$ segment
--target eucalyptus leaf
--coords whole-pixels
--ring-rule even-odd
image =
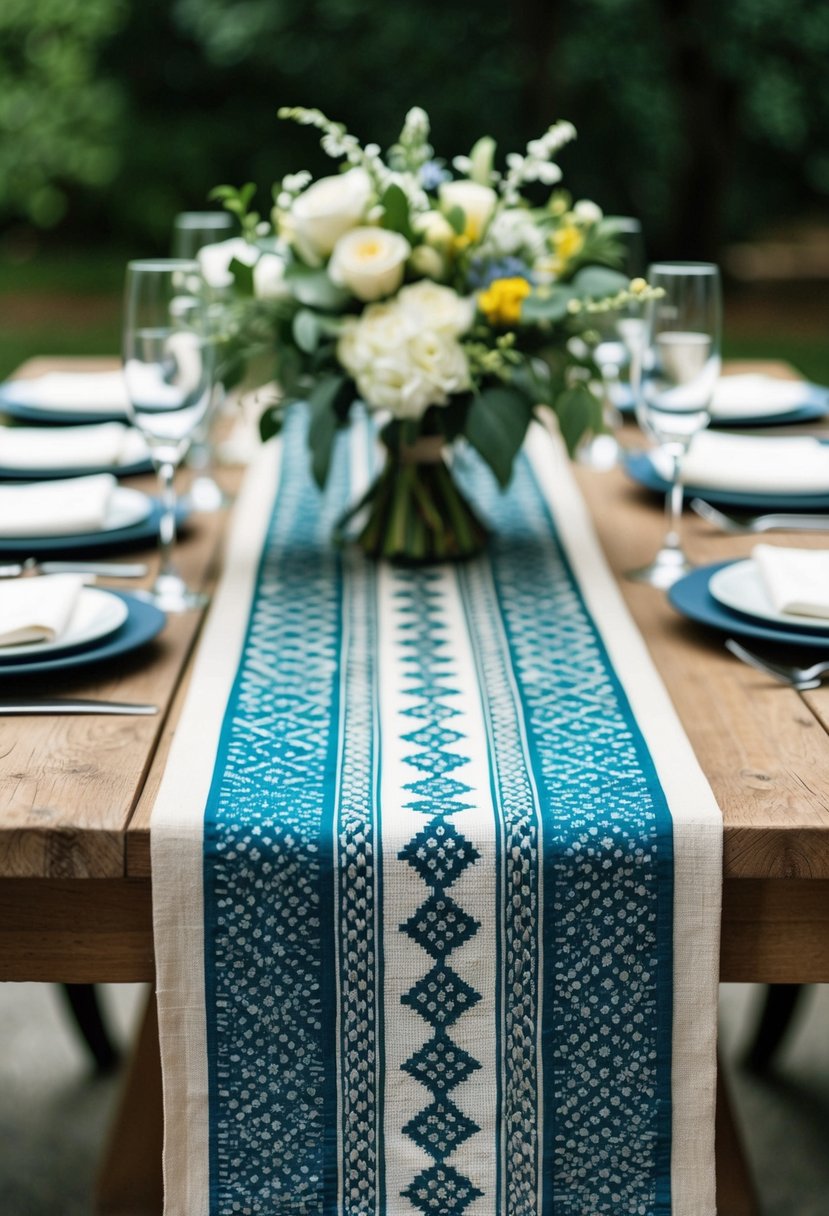
[[[569,287],[551,287],[545,295],[534,291],[522,301],[521,310],[521,322],[526,323],[534,323],[545,320],[555,323],[566,319],[569,302],[576,297],[576,293]]]
[[[411,243],[415,239],[410,220],[409,205],[407,197],[399,185],[392,183],[385,191],[381,197],[380,202],[384,212],[382,222],[384,228],[392,230],[401,234]]]
[[[298,347],[307,354],[313,354],[319,343],[321,332],[321,327],[317,315],[308,309],[302,308],[294,316],[292,324],[292,331],[294,339]]]
[[[308,397],[310,416],[308,439],[312,459],[311,464],[314,480],[320,488],[324,487],[330,467],[336,433],[341,421],[343,399],[351,395],[351,382],[346,376],[329,376],[316,382]]]
[[[490,185],[496,145],[495,140],[489,136],[480,137],[473,147],[470,155],[471,165],[470,176],[471,180],[484,185]]]
[[[619,272],[606,267],[596,266],[590,266],[579,270],[572,280],[570,286],[574,293],[582,298],[593,298],[598,299],[614,295],[628,287],[629,281],[627,277]]]
[[[515,387],[497,386],[485,390],[471,400],[466,420],[465,433],[468,440],[489,466],[502,487],[506,486],[510,479],[514,460],[520,448],[533,414],[533,401]]]
[[[466,214],[460,206],[454,205],[446,214],[446,218],[453,230],[458,235],[463,235],[466,228]]]
[[[561,434],[570,455],[573,456],[580,439],[588,429],[601,429],[601,406],[585,383],[578,383],[567,389],[558,396],[554,404]]]
[[[308,307],[334,312],[342,310],[350,298],[345,291],[333,283],[324,269],[312,269],[295,262],[288,265],[285,272],[285,277],[296,299],[302,304]]]
[[[230,262],[229,269],[233,276],[236,290],[245,295],[254,295],[253,267],[234,257]]]

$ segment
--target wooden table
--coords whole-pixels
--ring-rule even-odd
[[[172,619],[151,648],[100,675],[80,673],[60,690],[79,695],[155,701],[162,708],[158,718],[54,718],[0,719],[0,979],[75,982],[153,980],[149,835],[150,812],[182,702],[202,618],[194,613]],[[739,664],[723,650],[721,638],[678,617],[659,591],[621,580],[623,595],[648,644],[722,810],[724,819],[724,890],[721,973],[723,981],[829,982],[829,687],[798,695]],[[579,468],[578,477],[613,570],[619,574],[650,559],[661,538],[665,522],[652,496],[632,485],[620,471],[600,473]],[[223,518],[204,515],[194,521],[179,548],[180,566],[190,581],[210,588],[220,566]],[[104,1173],[101,1211],[157,1211],[158,1171],[146,1183],[142,1208],[133,1180],[124,1180],[124,1158],[115,1156]],[[683,527],[690,557],[701,563],[749,554],[753,539],[724,537],[690,514]],[[127,1103],[119,1130],[157,1152],[157,1121],[143,1121],[146,1110]],[[144,1099],[154,1108],[159,1094],[145,1085],[155,1059],[151,1021],[140,1046]],[[721,1216],[749,1213],[751,1206],[736,1194],[721,1203]],[[33,375],[70,361],[35,361],[21,371]],[[793,543],[820,546],[826,537],[778,536]],[[229,472],[226,487],[232,490],[241,475]],[[723,1111],[720,1144],[729,1128]],[[760,365],[785,376],[785,367]],[[624,441],[637,442],[630,427]]]

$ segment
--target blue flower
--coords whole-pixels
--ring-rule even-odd
[[[512,255],[495,260],[480,258],[475,258],[470,262],[467,283],[470,290],[482,290],[498,279],[523,278],[532,285],[535,281],[533,271],[519,258]]]
[[[424,163],[420,169],[420,184],[427,191],[436,191],[443,182],[451,179],[451,174],[444,166],[443,162],[435,158]]]

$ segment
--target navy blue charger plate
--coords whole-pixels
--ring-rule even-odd
[[[829,512],[829,488],[826,494],[783,494],[731,491],[709,488],[685,486],[686,500],[696,496],[714,505],[752,511],[774,511]],[[657,493],[664,494],[670,489],[669,484],[655,469],[647,452],[627,453],[624,459],[625,470],[634,481]]]
[[[813,384],[804,384],[804,391],[802,403],[779,413],[755,415],[747,414],[722,419],[712,418],[710,427],[730,430],[750,427],[759,428],[768,426],[791,425],[814,421],[824,417],[829,413],[829,388]],[[626,385],[620,385],[614,392],[614,404],[624,416],[633,416],[635,412],[635,405],[631,389]]]
[[[829,630],[816,631],[808,627],[788,628],[757,620],[728,608],[713,597],[708,588],[713,575],[726,566],[733,565],[734,561],[725,561],[698,568],[676,582],[668,591],[668,599],[675,609],[687,618],[725,633],[770,643],[822,649],[829,651]]]
[[[0,538],[0,558],[28,557],[75,556],[117,551],[153,543],[157,540],[162,509],[158,499],[152,499],[151,510],[147,517],[129,526],[108,531],[48,537],[26,537]],[[177,507],[176,516],[179,526],[185,522],[189,513],[186,507],[180,503]]]
[[[124,655],[142,646],[158,635],[166,622],[166,616],[158,607],[131,594],[112,591],[127,604],[128,616],[122,625],[113,633],[105,637],[63,653],[44,658],[22,658],[3,660],[0,656],[0,680],[63,671],[98,663]]]

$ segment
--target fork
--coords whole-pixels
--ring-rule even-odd
[[[697,515],[727,533],[735,535],[757,533],[775,530],[829,531],[829,514],[771,513],[745,517],[738,519],[717,509],[702,499],[693,498],[689,505]]]
[[[724,644],[730,653],[748,665],[779,681],[799,691],[818,688],[829,671],[829,661],[820,661],[807,667],[774,663],[747,649],[730,637]]]
[[[147,574],[148,568],[144,563],[64,561],[39,561],[32,556],[21,562],[0,564],[0,579],[15,578],[25,575],[72,573],[87,574],[93,576],[113,578],[142,578]]]

